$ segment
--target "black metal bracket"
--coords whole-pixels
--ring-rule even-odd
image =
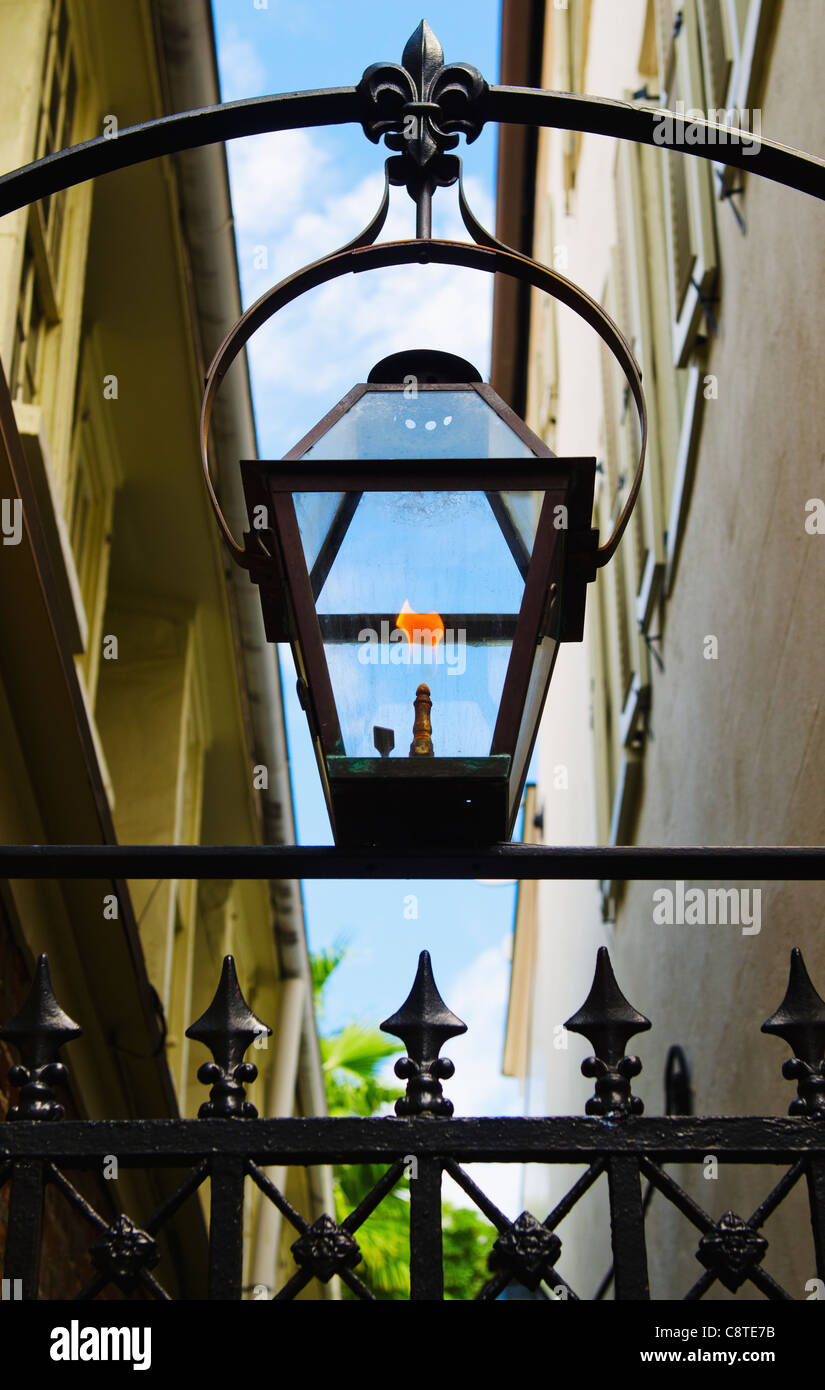
[[[375,88],[368,68],[359,85],[254,98],[170,115],[118,131],[116,140],[102,136],[58,152],[0,177],[0,216],[84,181],[155,158],[255,134],[341,124],[359,124],[375,136],[377,121],[391,120],[390,134],[404,115],[402,107],[415,101],[407,77],[401,79],[391,64],[376,65],[389,71],[387,89]],[[441,70],[456,77],[444,78],[427,68],[429,92],[438,91],[437,111],[408,109],[406,114],[427,116],[431,135],[433,119],[448,136],[463,130],[473,138],[488,123],[524,125],[599,134],[656,146],[658,133],[667,110],[579,94],[474,83],[474,69],[459,63]],[[698,119],[690,124],[707,132],[707,139],[687,143],[678,121],[674,121],[674,138],[667,148],[742,169],[825,200],[825,160],[761,137],[755,149],[752,134]],[[401,88],[401,103],[393,88],[394,82]],[[741,134],[743,141],[731,141],[731,134]],[[714,138],[724,134],[727,143]]]
[[[324,846],[242,846],[0,845],[0,878],[109,879],[205,878],[220,879],[390,879],[427,878],[445,880],[488,878],[657,881],[663,878],[709,880],[726,878],[757,882],[825,880],[825,846],[555,846],[502,843],[475,847],[381,851]]]

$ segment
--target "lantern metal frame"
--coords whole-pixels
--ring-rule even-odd
[[[527,458],[333,460],[302,457],[368,393],[403,393],[403,385],[372,382],[357,385],[279,461],[244,461],[241,466],[249,514],[272,517],[271,528],[245,534],[251,580],[260,586],[266,636],[271,642],[291,641],[301,702],[308,720],[330,818],[339,844],[444,842],[485,843],[512,834],[559,643],[582,639],[586,585],[594,579],[597,533],[591,526],[596,458],[558,458],[488,385],[480,382],[418,383],[419,394],[446,391],[476,393],[534,454]],[[395,758],[346,756],[323,642],[351,639],[362,629],[381,631],[382,619],[396,626],[391,614],[319,615],[315,604],[338,546],[363,492],[485,492],[525,582],[489,755],[476,757]],[[307,565],[291,494],[341,492],[345,498],[311,572]],[[544,492],[532,554],[520,556],[496,505],[495,493],[513,490]],[[492,637],[490,615],[470,615],[441,615],[446,628],[463,628],[470,642]],[[567,527],[557,527],[553,520],[560,505],[566,509]],[[541,665],[535,651],[546,639],[553,643]],[[524,711],[531,703],[534,716],[525,724]]]
[[[600,336],[620,366],[637,410],[640,433],[639,454],[635,474],[620,515],[607,542],[595,550],[594,563],[597,570],[611,560],[626,529],[641,488],[648,437],[648,418],[639,364],[626,337],[600,304],[567,277],[497,241],[481,227],[469,208],[461,186],[460,161],[456,160],[462,216],[469,230],[478,236],[481,244],[425,238],[375,244],[387,213],[389,173],[380,209],[354,243],[308,265],[271,288],[248,308],[226,335],[215,354],[206,375],[200,416],[200,448],[204,483],[222,539],[235,563],[250,569],[264,552],[259,535],[248,535],[244,546],[235,539],[224,517],[211,479],[209,463],[209,430],[218,390],[232,363],[255,333],[282,309],[307,292],[348,274],[415,264],[439,264],[505,275],[530,285],[566,305]]]

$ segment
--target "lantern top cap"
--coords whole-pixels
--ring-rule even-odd
[[[419,384],[428,385],[482,383],[482,377],[476,368],[466,360],[454,354],[434,349],[410,349],[392,354],[381,360],[371,371],[368,378],[368,385],[405,385],[411,376]]]

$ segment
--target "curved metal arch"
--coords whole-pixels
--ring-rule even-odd
[[[254,98],[172,114],[120,130],[111,137],[102,136],[61,150],[0,177],[0,216],[85,181],[170,154],[180,153],[233,139],[264,133],[361,122],[363,100],[354,86]]]
[[[499,123],[533,125],[603,135],[680,152],[745,170],[825,201],[825,160],[742,129],[677,114],[663,107],[640,106],[611,99],[538,89],[500,86],[489,89],[488,101],[482,98],[485,118]],[[703,131],[707,138],[698,144],[687,134],[691,128]],[[670,120],[667,140],[662,139],[663,123]]]
[[[253,98],[166,116],[62,150],[0,177],[0,216],[92,178],[163,156],[257,134],[342,124],[366,124],[375,111],[361,87],[344,87]],[[528,88],[490,86],[479,96],[475,112],[479,123],[518,124],[586,132],[661,147],[662,122],[670,116],[673,136],[665,148],[740,168],[825,201],[825,160],[761,137],[754,149],[752,134],[710,122],[685,120],[664,108],[640,107],[611,99]],[[685,137],[688,127],[702,128],[709,137],[703,144],[689,143]],[[731,143],[738,136],[746,143]]]
[[[278,311],[308,291],[349,273],[363,273],[375,269],[419,263],[445,264],[507,275],[525,281],[567,305],[596,331],[620,363],[636,405],[640,424],[640,452],[636,473],[619,518],[608,541],[596,551],[593,561],[597,568],[606,564],[615,552],[637,500],[643,474],[647,440],[647,412],[639,368],[626,337],[598,303],[566,277],[498,243],[484,246],[428,239],[347,248],[312,263],[265,292],[237,321],[217,350],[206,376],[200,419],[200,452],[205,485],[221,534],[235,561],[248,569],[256,556],[238,544],[227,525],[214,490],[208,468],[208,441],[211,416],[218,389],[232,363],[255,332]]]

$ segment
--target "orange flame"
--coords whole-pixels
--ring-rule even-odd
[[[438,613],[415,613],[411,608],[409,602],[406,598],[396,621],[397,628],[404,632],[411,644],[418,643],[425,646],[436,647],[438,643],[444,639],[445,631],[443,620]]]

